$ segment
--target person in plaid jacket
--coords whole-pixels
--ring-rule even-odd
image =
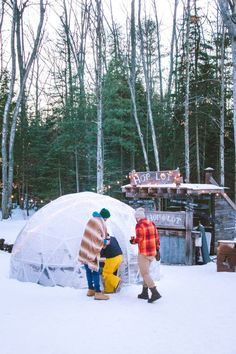
[[[136,227],[136,237],[132,237],[130,241],[131,244],[138,244],[138,251],[139,249],[138,258],[138,263],[141,275],[143,279],[143,287],[142,291],[138,296],[138,298],[143,299],[147,299],[149,303],[153,302],[162,297],[157,290],[154,282],[150,275],[149,269],[152,261],[157,257],[159,257],[160,238],[155,225],[152,221],[148,220],[145,216],[145,212],[144,208],[137,208],[135,212],[135,217],[137,222]],[[151,292],[151,296],[149,299],[148,291],[148,287]]]

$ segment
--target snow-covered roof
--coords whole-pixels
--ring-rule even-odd
[[[155,184],[152,183],[148,184],[143,184],[137,185],[129,184],[122,186],[122,191],[124,192],[128,191],[143,190],[147,189],[148,191],[155,190],[161,190],[165,189],[175,191],[184,191],[188,194],[189,193],[203,194],[214,193],[220,193],[224,192],[224,187],[216,186],[218,185],[208,184],[203,184],[181,183],[178,185],[174,183],[166,184]]]

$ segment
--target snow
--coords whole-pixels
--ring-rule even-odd
[[[136,298],[141,288],[141,285],[127,285],[122,287],[120,293],[112,294],[109,301],[97,301],[86,296],[86,290],[67,287],[45,287],[32,283],[20,282],[14,279],[9,279],[10,254],[0,251],[0,292],[1,296],[0,347],[1,354],[93,354],[206,354],[236,354],[235,340],[236,328],[236,273],[216,272],[216,264],[212,262],[206,265],[198,266],[167,266],[161,265],[161,275],[157,285],[158,289],[162,295],[161,299],[152,304]],[[20,213],[14,212],[12,219],[5,221],[0,221],[0,234],[5,236],[6,242],[13,241],[26,222]]]

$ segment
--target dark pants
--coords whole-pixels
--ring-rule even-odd
[[[89,268],[87,264],[85,264],[86,275],[88,284],[88,288],[91,289],[95,290],[97,292],[101,292],[100,287],[100,272],[93,271]]]

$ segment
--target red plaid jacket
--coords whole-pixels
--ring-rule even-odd
[[[134,242],[138,244],[139,252],[139,253],[144,255],[147,256],[155,256],[156,254],[156,249],[157,251],[160,247],[160,237],[156,228],[155,224],[151,221],[147,219],[142,219],[137,222],[136,227],[136,237],[134,241]]]

